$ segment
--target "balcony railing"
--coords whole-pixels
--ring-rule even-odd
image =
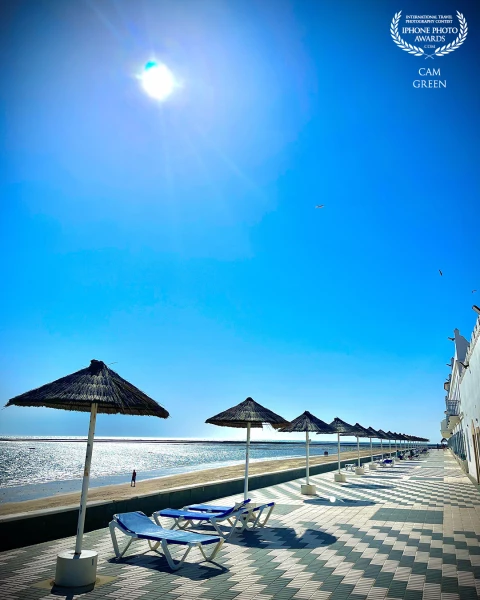
[[[447,416],[459,416],[460,412],[460,400],[447,400],[446,403],[446,412]]]

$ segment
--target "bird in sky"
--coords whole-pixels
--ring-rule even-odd
[[[454,341],[455,341],[455,338],[449,337],[448,338],[449,340]]]
[[[318,208],[323,208],[324,207],[323,203],[322,205],[315,205],[317,206],[314,208],[320,209]]]
[[[443,274],[441,270],[439,268],[439,272],[442,277],[443,275]]]

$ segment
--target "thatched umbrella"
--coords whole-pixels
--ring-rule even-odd
[[[314,432],[318,434],[325,434],[334,433],[335,431],[331,426],[314,416],[309,411],[305,411],[304,413],[295,419],[288,425],[280,429],[281,432],[306,432],[306,488],[302,487],[302,493],[310,493],[307,488],[310,486],[309,477],[309,432]]]
[[[244,489],[244,500],[248,499],[248,475],[249,463],[250,441],[250,432],[251,428],[262,428],[264,423],[269,423],[275,430],[285,426],[289,423],[282,417],[259,404],[249,397],[246,400],[235,406],[206,420],[206,423],[222,426],[247,429],[246,452],[245,478]]]
[[[394,452],[395,454],[395,458],[397,455],[397,441],[400,440],[401,436],[401,435],[396,432],[393,433],[394,437],[394,444],[395,448]]]
[[[75,558],[75,562],[67,562],[68,566],[59,574],[60,555],[57,561],[57,570],[56,581],[57,585],[75,586],[86,585],[94,582],[79,583],[83,575],[74,571],[85,557],[89,563],[92,558],[90,551],[84,551],[82,556],[82,545],[91,461],[92,457],[95,425],[97,413],[136,415],[146,415],[166,418],[170,415],[163,407],[105,365],[102,361],[92,360],[90,366],[60,379],[15,397],[8,401],[7,406],[44,407],[84,412],[90,412],[90,420],[79,513],[76,541],[74,553],[69,552],[69,558]]]
[[[371,465],[374,465],[373,467],[371,466],[372,469],[376,468],[376,464],[375,466],[374,464],[373,455],[373,451],[372,438],[378,438],[379,436],[378,432],[371,427],[368,427],[367,430],[368,436],[370,440],[371,460]]]
[[[356,433],[354,434],[357,439],[357,454],[358,460],[357,465],[360,470],[361,467],[360,453],[359,442],[359,438],[362,437],[369,437],[369,433],[368,433],[367,429],[362,426],[357,422],[354,426],[353,426],[356,431]],[[358,474],[362,474],[359,471]]]
[[[391,444],[391,440],[395,438],[394,437],[395,434],[389,430],[386,433],[389,443],[389,451],[390,457],[391,459],[392,449]]]
[[[351,425],[341,420],[340,418],[336,417],[330,425],[334,430],[337,434],[338,454],[338,479],[340,480],[342,477],[341,471],[340,456],[340,436],[355,436],[355,428]]]
[[[382,459],[383,461],[383,440],[387,440],[388,438],[388,437],[387,433],[380,429],[378,431],[377,429],[378,436],[380,440],[381,449],[381,453]]]
[[[406,444],[404,443],[402,447],[402,441],[405,442],[409,438],[404,434],[400,433],[396,435],[398,435],[399,443],[400,441],[399,447],[400,445],[399,451],[405,451],[406,449]]]

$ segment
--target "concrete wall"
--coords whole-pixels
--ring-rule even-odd
[[[93,502],[88,504],[85,523],[85,532],[105,527],[109,524],[114,514],[141,510],[148,515],[158,510],[166,508],[180,508],[188,504],[206,502],[237,494],[243,494],[244,479],[242,477],[229,480],[211,482],[203,485],[178,488],[135,497],[124,500],[104,502]],[[71,506],[60,509],[54,509],[9,516],[0,517],[0,550],[2,551],[75,535],[77,527],[78,506]],[[251,476],[249,480],[249,490],[254,490],[305,477],[305,468],[299,468]],[[310,474],[315,475],[336,470],[337,461],[310,467]],[[361,457],[361,463],[370,462],[370,457]],[[342,466],[354,460],[341,461]],[[376,459],[381,455],[375,454]]]

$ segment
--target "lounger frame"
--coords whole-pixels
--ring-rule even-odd
[[[200,523],[204,523],[210,525],[215,529],[216,533],[224,539],[229,539],[237,530],[242,532],[245,528],[245,521],[247,520],[250,510],[241,509],[241,510],[229,513],[228,515],[220,515],[213,513],[204,512],[205,518],[191,518],[180,516],[170,516],[166,515],[163,517],[173,519],[174,523],[170,528],[172,530],[176,528],[183,530],[195,528],[195,522]],[[158,526],[163,527],[160,520],[163,511],[158,511],[153,513],[153,517]],[[230,525],[231,529],[227,534],[220,529],[219,524],[226,521]]]
[[[181,516],[176,517],[165,515],[165,518],[170,518],[174,520],[171,530],[177,528],[185,530],[195,527],[195,522],[205,523],[213,526],[216,532],[225,539],[229,539],[234,533],[240,533],[246,530],[251,530],[265,527],[275,506],[275,502],[271,502],[257,507],[242,508],[227,515],[220,516],[214,512],[207,511],[206,507],[199,510],[191,510],[188,506],[183,509],[187,512],[193,512],[204,513],[208,518],[199,518],[195,519]],[[223,521],[227,521],[231,527],[231,531],[226,534],[220,529],[219,524]],[[161,526],[160,518],[163,511],[158,511],[152,514],[156,523]]]

